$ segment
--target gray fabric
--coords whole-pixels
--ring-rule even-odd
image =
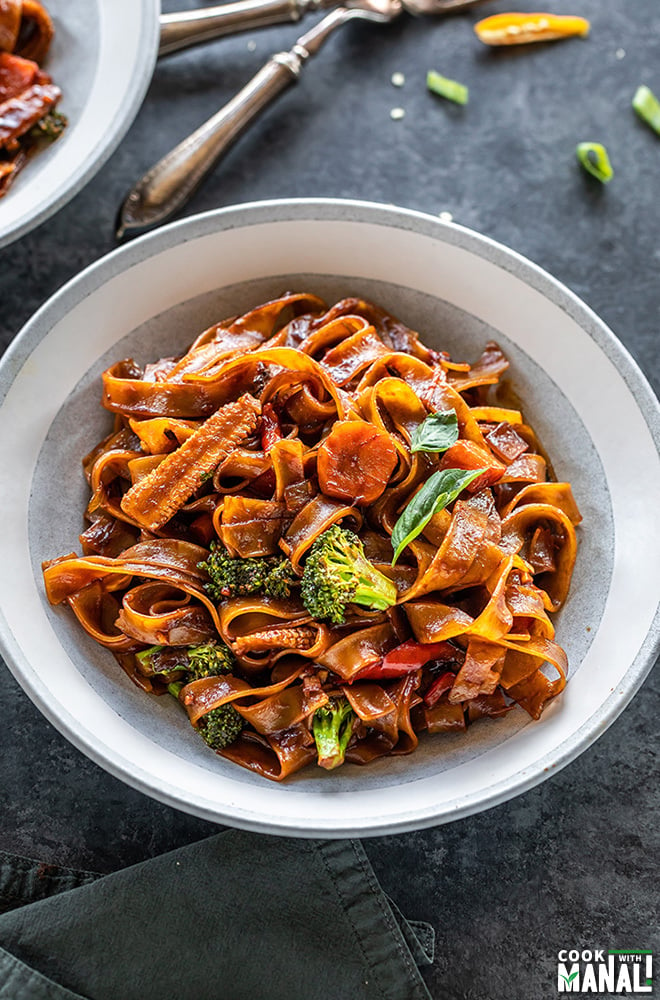
[[[0,915],[0,1000],[225,1000],[293,1000],[430,1000],[417,966],[432,962],[433,930],[428,924],[407,921],[381,890],[359,841],[301,841],[230,831],[109,876],[47,868],[36,863],[0,855],[0,904],[17,906],[34,891],[45,898]]]

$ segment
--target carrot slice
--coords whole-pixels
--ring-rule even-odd
[[[317,458],[317,467],[321,491],[328,496],[357,503],[372,503],[382,494],[397,463],[396,448],[387,433],[364,421],[354,420],[336,423],[328,436],[320,446]]]
[[[483,43],[494,46],[522,44],[555,40],[571,36],[587,36],[591,25],[584,17],[541,13],[502,13],[485,18],[474,25],[475,33]]]

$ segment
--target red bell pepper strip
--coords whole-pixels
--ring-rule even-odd
[[[368,679],[382,680],[399,678],[423,666],[427,663],[434,660],[449,661],[456,659],[458,650],[448,642],[420,643],[412,639],[405,642],[388,653],[379,661],[364,668],[354,677],[352,681]]]
[[[278,441],[284,439],[276,411],[271,403],[267,403],[263,406],[261,420],[261,436],[262,448],[267,453]]]
[[[456,674],[450,671],[447,671],[435,679],[424,695],[424,702],[427,708],[433,708],[443,695],[452,688],[456,679]]]

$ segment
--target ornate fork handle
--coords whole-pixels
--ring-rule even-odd
[[[336,8],[308,33],[302,36],[290,51],[275,54],[243,89],[219,111],[151,168],[131,191],[121,207],[117,235],[120,239],[129,230],[148,228],[163,221],[184,205],[213,166],[251,122],[285,89],[297,79],[306,60],[317,51],[332,32],[346,21],[356,18],[380,21],[389,20],[397,14],[386,17],[354,9]]]
[[[218,6],[198,10],[161,15],[159,57],[227,35],[280,23],[295,22],[309,12],[329,5],[327,0],[237,0]]]

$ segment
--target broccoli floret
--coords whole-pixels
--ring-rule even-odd
[[[289,560],[282,556],[257,557],[251,558],[231,557],[221,543],[211,542],[208,560],[198,564],[200,569],[206,570],[210,579],[205,585],[205,589],[211,598],[218,602],[228,597],[245,596],[259,592],[271,597],[284,598],[290,596],[291,584],[297,580]]]
[[[233,655],[227,647],[220,643],[210,642],[186,649],[187,659],[185,680],[177,680],[168,684],[167,688],[170,694],[178,700],[181,691],[190,681],[232,672],[235,662]],[[233,742],[244,728],[245,720],[230,703],[213,709],[200,720],[196,731],[212,749],[219,750]],[[142,652],[155,655],[154,651],[160,651],[164,647],[153,647]]]
[[[178,670],[185,671],[189,681],[232,672],[236,663],[233,653],[225,644],[219,641],[209,640],[208,642],[194,646],[182,647],[153,646],[139,652],[135,655],[148,675],[167,674]]]
[[[215,750],[220,750],[235,741],[240,734],[245,724],[245,720],[231,704],[226,704],[213,709],[201,718],[198,725],[198,731],[208,746]]]
[[[355,714],[346,698],[330,699],[327,705],[316,710],[313,719],[312,728],[317,749],[319,766],[329,770],[340,766],[344,761],[346,749],[352,734]]]
[[[210,641],[204,644],[188,648],[188,674],[190,680],[194,680],[233,672],[236,662],[235,658],[231,650],[222,642]]]
[[[376,609],[383,610],[395,604],[397,599],[397,590],[395,584],[376,569],[365,557],[362,543],[353,532],[334,525],[327,530],[314,542],[306,562],[301,587],[301,597],[307,609],[316,620],[326,620],[338,624],[344,623],[346,605],[351,602]]]

